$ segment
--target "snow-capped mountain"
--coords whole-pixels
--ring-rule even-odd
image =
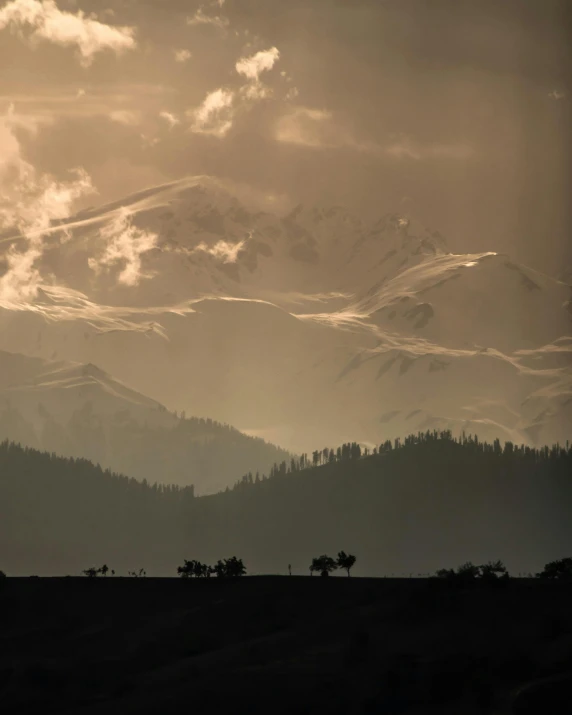
[[[0,351],[0,441],[6,439],[65,456],[88,458],[106,468],[141,479],[185,485],[194,484],[199,493],[215,491],[234,484],[240,476],[250,470],[268,471],[272,464],[290,456],[278,448],[247,436],[232,428],[203,419],[188,419],[168,411],[163,405],[129,388],[93,364],[81,364],[68,361],[51,361]]]
[[[0,301],[0,348],[50,359],[94,363],[137,390],[172,408],[210,416],[299,451],[352,439],[370,443],[433,427],[477,432],[479,436],[540,443],[566,439],[571,426],[570,399],[572,392],[570,286],[493,252],[459,255],[449,252],[444,238],[405,215],[387,215],[367,223],[339,207],[298,207],[284,215],[248,209],[213,180],[202,177],[156,187],[113,204],[82,212],[44,236],[44,252],[36,267],[43,278],[33,303]]]

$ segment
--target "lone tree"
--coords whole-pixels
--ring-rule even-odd
[[[570,581],[572,580],[572,558],[567,557],[562,559],[547,563],[542,572],[536,574],[536,578],[549,580]]]
[[[350,571],[354,565],[357,559],[355,555],[347,554],[343,551],[338,552],[337,565],[338,567],[346,570],[349,578],[350,576]]]
[[[336,562],[333,558],[326,555],[322,555],[322,556],[314,558],[310,567],[310,572],[319,572],[322,577],[326,577],[329,576],[330,572],[334,571],[338,566]]]

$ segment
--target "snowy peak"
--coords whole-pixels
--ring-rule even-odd
[[[68,394],[67,401],[73,393],[81,401],[90,395],[92,399],[100,401],[105,412],[117,408],[117,403],[152,409],[162,409],[160,404],[129,388],[92,363],[82,364],[63,362],[52,363],[15,354],[14,367],[19,362],[33,361],[34,371],[25,376],[17,369],[8,380],[9,384],[0,395],[10,400],[18,393],[23,396],[28,394],[33,402],[42,393],[56,394],[64,391]],[[107,400],[109,407],[103,405]],[[0,357],[6,353],[0,353]],[[3,365],[7,367],[5,360]]]

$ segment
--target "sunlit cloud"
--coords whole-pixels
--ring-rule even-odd
[[[232,127],[233,119],[233,114],[234,92],[222,88],[209,93],[199,107],[187,113],[192,120],[191,131],[196,133],[207,134],[219,137],[225,136]]]
[[[168,123],[169,127],[172,128],[180,123],[180,119],[178,119],[175,115],[170,112],[166,111],[160,111],[159,117]]]
[[[258,81],[260,76],[263,72],[271,70],[280,57],[280,52],[275,46],[267,50],[260,51],[249,57],[245,57],[238,60],[235,66],[237,72],[252,81]]]
[[[564,99],[566,97],[566,93],[564,91],[556,90],[556,89],[551,91],[548,95],[550,98],[556,100],[556,101]]]
[[[36,264],[44,253],[44,238],[53,221],[61,220],[69,216],[76,201],[84,195],[94,191],[89,175],[82,168],[72,171],[73,179],[64,183],[48,175],[39,176],[33,166],[22,158],[20,146],[11,129],[9,116],[0,120],[0,229],[11,228],[19,231],[23,240],[23,249],[15,242],[4,256],[5,270],[0,279],[0,306],[12,308],[28,303],[34,299],[43,283]],[[69,237],[69,233],[63,230],[59,239],[63,241]]]
[[[141,309],[103,305],[93,302],[83,293],[64,286],[42,285],[34,302],[4,305],[14,311],[25,311],[42,316],[51,321],[83,321],[98,333],[121,332],[135,332],[147,335],[156,335],[167,340],[167,335],[162,325],[152,318],[170,313],[180,315],[186,315],[195,312],[191,304],[183,304],[179,306],[155,307]]]
[[[23,37],[27,30],[29,41],[34,45],[43,40],[62,46],[74,46],[78,50],[81,64],[86,67],[92,64],[95,54],[107,50],[120,54],[136,47],[134,28],[108,25],[86,15],[80,10],[75,13],[60,10],[54,0],[13,0],[0,9],[0,30],[7,29]]]
[[[260,51],[251,56],[241,58],[236,62],[235,67],[237,73],[247,79],[246,85],[242,87],[240,91],[243,97],[250,100],[257,101],[267,98],[272,94],[272,90],[261,82],[260,75],[264,72],[271,71],[280,57],[280,52],[275,46],[267,50]]]
[[[246,107],[271,95],[272,90],[260,81],[260,75],[264,72],[271,70],[281,54],[276,47],[240,59],[236,62],[235,67],[237,73],[247,79],[247,83],[235,90],[219,88],[209,93],[198,107],[187,112],[187,116],[192,120],[191,131],[197,133],[208,134],[219,137],[224,137],[232,127],[236,113],[240,109]]]
[[[190,51],[186,49],[179,50],[175,50],[174,55],[175,61],[179,63],[185,63],[190,59],[192,55]]]
[[[0,118],[0,122],[4,128],[4,132],[12,132],[13,129],[23,129],[30,134],[35,135],[40,127],[51,123],[53,118],[39,113],[21,114],[13,101],[8,106],[6,114]],[[3,160],[0,155],[0,162]],[[13,141],[17,141],[14,136]]]
[[[221,240],[210,246],[202,242],[195,247],[195,251],[207,253],[224,263],[235,263],[241,250],[242,250],[246,242],[245,240],[235,243],[233,243]]]
[[[131,215],[129,209],[122,209],[110,223],[101,229],[100,236],[106,244],[103,254],[98,258],[90,258],[88,262],[90,268],[98,275],[103,268],[112,268],[118,265],[122,266],[118,278],[118,282],[127,286],[135,286],[144,278],[149,278],[152,274],[145,273],[142,268],[142,255],[156,247],[157,241],[157,234],[140,229],[132,224]]]

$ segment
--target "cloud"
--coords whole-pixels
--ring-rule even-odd
[[[179,63],[184,63],[188,61],[192,56],[190,51],[186,49],[182,49],[176,50],[174,52],[175,61]]]
[[[203,7],[200,7],[193,16],[189,16],[186,21],[188,26],[205,25],[210,25],[225,29],[229,23],[228,18],[218,15],[210,15],[205,13]],[[223,6],[219,4],[219,8]]]
[[[74,13],[60,10],[54,0],[13,0],[0,9],[0,30],[7,28],[21,35],[26,28],[32,31],[29,37],[32,43],[45,40],[61,46],[74,46],[78,49],[81,64],[86,67],[90,65],[98,52],[109,50],[119,54],[135,48],[134,29],[130,27],[110,26],[86,15],[81,11]]]
[[[247,82],[236,90],[218,88],[207,95],[200,106],[186,113],[192,120],[191,131],[221,137],[226,136],[233,124],[236,113],[240,107],[246,107],[271,95],[272,90],[261,83],[259,77],[263,72],[271,70],[281,54],[276,47],[270,49],[259,52],[252,56],[239,59],[235,65],[237,73],[246,78]]]
[[[44,236],[54,220],[60,220],[69,216],[75,201],[84,195],[94,191],[90,177],[82,168],[71,172],[74,178],[66,182],[59,182],[49,175],[39,176],[32,165],[23,159],[19,143],[12,131],[11,121],[12,111],[0,120],[0,229],[13,228],[18,230],[24,243],[24,249],[19,251],[15,242],[4,256],[5,270],[0,279],[0,306],[13,308],[28,304],[34,299],[43,283],[36,265],[44,251]],[[63,230],[60,240],[64,240],[70,235]]]
[[[257,82],[262,72],[271,70],[280,57],[280,52],[275,46],[267,50],[260,51],[249,57],[242,58],[237,61],[235,67],[237,72],[252,81]]]
[[[14,104],[9,106],[7,114],[0,118],[0,190],[2,187],[3,179],[5,180],[9,174],[19,174],[24,167],[24,162],[21,156],[21,149],[20,144],[13,131],[11,118],[14,114]]]
[[[160,111],[159,117],[166,121],[169,125],[171,129],[172,128],[177,125],[180,124],[180,120],[173,114],[167,111]]]
[[[110,223],[101,229],[100,236],[107,243],[104,253],[97,259],[91,257],[88,261],[89,267],[98,275],[103,267],[110,268],[122,263],[123,267],[118,276],[118,282],[128,286],[137,286],[141,279],[152,277],[151,275],[142,271],[142,255],[156,247],[157,239],[157,234],[145,231],[132,225],[130,210],[124,207]]]
[[[139,124],[141,120],[141,116],[139,112],[128,110],[115,110],[110,112],[108,116],[112,121],[128,126],[135,126]]]
[[[565,98],[567,94],[563,91],[557,90],[556,89],[551,91],[548,95],[551,99],[553,99],[557,101]]]
[[[293,86],[293,87],[289,88],[288,92],[287,92],[285,97],[286,101],[292,101],[298,97],[299,95],[299,91],[297,87]]]
[[[233,92],[226,89],[220,88],[207,95],[201,105],[196,110],[191,110],[188,114],[192,119],[191,130],[196,133],[208,134],[219,137],[225,136],[232,126],[233,120],[233,105],[235,96]]]
[[[322,109],[298,106],[277,120],[274,131],[275,138],[278,142],[316,148],[333,148],[347,146],[358,148],[359,145],[347,131],[334,121],[332,112]]]
[[[275,46],[267,50],[260,51],[253,55],[248,57],[243,57],[236,62],[235,67],[238,74],[244,76],[247,80],[247,84],[241,88],[240,92],[246,99],[257,101],[264,99],[272,94],[272,90],[260,81],[260,75],[264,72],[270,71],[274,66],[280,57],[280,52]]]
[[[474,148],[468,144],[461,142],[436,142],[422,143],[404,135],[391,136],[387,143],[357,140],[353,134],[339,123],[329,110],[297,106],[278,119],[274,128],[274,137],[279,142],[319,149],[349,148],[355,151],[367,153],[381,158],[386,157],[401,160],[412,160],[417,161],[435,159],[466,160],[474,156]]]
[[[195,247],[194,251],[204,252],[225,263],[234,263],[237,261],[238,255],[243,248],[247,240],[245,240],[235,243],[228,242],[223,240],[220,240],[213,245],[209,246],[203,242],[202,242]]]
[[[461,160],[471,158],[474,154],[474,150],[469,144],[452,142],[451,143],[433,142],[423,144],[415,141],[408,137],[402,136],[391,141],[383,147],[383,151],[387,155],[397,159],[409,159],[417,161],[431,159],[437,159],[441,158],[446,159]]]

